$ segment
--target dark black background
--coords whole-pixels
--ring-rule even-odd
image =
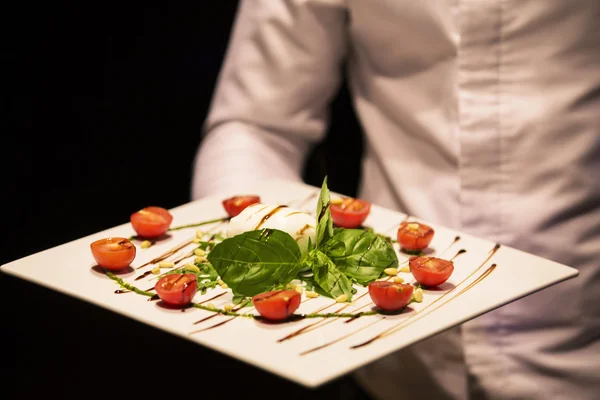
[[[205,118],[237,6],[237,1],[197,1],[190,4],[154,6],[123,2],[117,4],[76,2],[19,3],[2,11],[2,100],[2,201],[3,207],[1,264],[127,222],[132,211],[151,204],[171,208],[190,201],[192,159],[200,142],[200,128]],[[64,398],[153,395],[200,396],[208,392],[239,395],[264,394],[265,387],[273,387],[292,397],[307,395],[306,389],[127,318],[42,287],[0,273],[3,386],[2,393],[15,393],[8,398],[30,398],[36,394]],[[327,173],[331,189],[354,196],[361,152],[360,129],[350,105],[345,84],[332,104],[333,116],[327,139],[314,150],[304,172],[305,181],[318,186]],[[342,379],[312,393],[328,397],[350,396]],[[53,268],[52,260],[39,268]]]

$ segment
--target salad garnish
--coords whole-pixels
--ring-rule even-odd
[[[261,204],[259,196],[249,195],[230,198],[224,203],[238,207],[230,216],[166,229],[171,231],[218,223],[206,232],[197,229],[195,237],[142,265],[137,270],[153,263],[159,265],[135,279],[140,280],[150,274],[156,274],[157,284],[144,292],[108,271],[107,275],[121,286],[123,293],[130,291],[148,296],[153,300],[160,299],[167,304],[195,307],[223,315],[275,321],[289,321],[306,318],[347,317],[349,322],[360,316],[378,314],[402,309],[409,303],[422,301],[423,288],[405,286],[403,279],[396,276],[400,272],[409,272],[409,266],[400,268],[395,243],[392,239],[362,224],[368,215],[370,203],[365,207],[360,199],[347,198],[340,207],[361,204],[361,222],[341,227],[332,217],[332,208],[339,200],[331,198],[325,176],[320,190],[314,214],[277,204]],[[327,313],[320,309],[308,314],[295,314],[304,292],[307,301],[320,295],[334,300],[331,305],[341,302],[343,307]],[[219,287],[232,294],[231,303],[221,309],[211,304],[193,303],[195,293],[204,294]],[[345,314],[343,310],[365,295],[369,295],[373,301]],[[166,260],[190,244],[196,245],[193,249],[177,259]],[[391,289],[397,301],[382,303],[381,298],[387,296]],[[225,223],[230,223],[224,237],[220,232],[210,233]],[[354,299],[358,286],[371,287],[362,295]],[[183,266],[176,266],[179,262],[190,257],[194,259]],[[245,307],[255,308],[258,313],[242,312]],[[419,246],[423,248],[425,242],[420,239],[413,239]],[[411,234],[420,225],[408,225]],[[377,307],[359,312],[366,307],[372,307],[374,302]],[[431,239],[432,232],[427,230],[427,239]],[[427,260],[444,261],[432,257]],[[313,329],[305,327],[303,333]],[[160,269],[170,269],[163,273]]]
[[[252,296],[271,291],[282,289],[294,279],[304,281],[308,289],[334,299],[345,295],[346,301],[350,301],[356,290],[352,285],[356,283],[365,286],[370,282],[381,277],[384,270],[398,266],[398,259],[392,244],[373,232],[360,229],[333,228],[330,207],[330,195],[325,177],[321,189],[316,210],[316,234],[315,243],[309,242],[308,251],[303,255],[299,246],[289,233],[273,228],[250,231],[228,238],[217,244],[208,255],[208,260],[236,296]]]

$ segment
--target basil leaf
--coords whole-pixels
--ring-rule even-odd
[[[316,241],[315,245],[318,250],[321,244],[326,242],[333,236],[333,226],[330,209],[330,194],[327,185],[327,177],[325,177],[322,186],[317,205],[316,213],[317,217]]]
[[[221,278],[232,290],[235,295],[251,296],[268,291],[277,286],[289,283],[296,275],[303,265],[299,261],[302,254],[297,243],[288,233],[274,229],[264,229],[262,230],[249,231],[224,240],[213,248],[208,255],[208,260],[219,274]]]
[[[327,294],[332,297],[335,298],[343,294],[347,295],[349,300],[351,299],[354,292],[351,281],[340,271],[328,256],[319,250],[315,250],[310,260],[313,272],[313,278],[316,284]]]
[[[329,241],[322,246],[322,250],[341,272],[363,285],[380,277],[384,269],[392,267],[397,267],[398,263],[397,254],[391,243],[386,240],[378,234],[360,229],[343,229],[337,228]]]

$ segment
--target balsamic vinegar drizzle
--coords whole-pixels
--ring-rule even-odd
[[[342,336],[336,339],[324,344],[304,351],[299,354],[301,356],[306,355],[334,344],[343,340],[352,335],[370,327],[377,323],[382,321],[386,319],[386,316],[376,320],[364,326],[357,330]],[[351,319],[345,322],[349,322]]]
[[[494,262],[482,275],[481,275],[466,287],[459,292],[456,296],[449,300],[450,301],[467,291],[476,285],[484,279],[490,274],[494,271],[497,266]]]
[[[296,334],[286,336],[286,337],[277,341],[280,342],[291,339],[291,338],[296,337],[302,334],[310,332],[336,321],[335,319],[325,320],[324,318],[323,320],[315,322],[300,330],[295,333]],[[351,304],[346,304],[333,312],[333,314],[339,314],[343,310]],[[357,319],[360,315],[356,317]]]
[[[223,292],[221,293],[216,295],[210,298],[205,300],[198,303],[196,304],[204,304],[215,299],[220,297],[226,294],[228,292]]]
[[[278,343],[291,339],[300,335],[314,330],[320,327],[328,324],[336,320],[330,320],[325,323],[325,320],[321,320],[308,325],[297,330],[289,334],[284,337],[277,340]],[[351,305],[351,303],[347,303],[340,308],[333,312],[335,315],[339,313],[346,308]],[[331,306],[339,303],[334,303],[327,306],[321,308],[314,313],[318,313]],[[354,300],[355,301],[359,300],[363,297],[369,293],[365,292]],[[361,315],[355,316],[351,318],[357,318]]]
[[[179,245],[165,253],[136,268],[136,269],[140,269],[149,265],[162,261],[172,255],[186,246],[192,243],[193,243],[191,239]]]
[[[496,244],[487,257],[479,266],[457,285],[436,299],[422,310],[411,317],[385,330],[376,336],[364,342],[351,346],[350,349],[354,349],[362,347],[374,342],[375,341],[390,335],[406,327],[444,305],[448,303],[447,301],[432,309],[428,309],[449,294],[453,292],[461,284],[467,280],[480,270],[491,258],[496,253],[500,247],[500,244]],[[496,268],[496,264],[492,264],[480,277],[470,284],[455,296],[453,298],[457,297],[465,292],[481,281],[491,273]]]
[[[222,296],[226,294],[228,292],[223,292],[221,293],[216,295],[208,299],[207,299],[195,304],[201,305],[213,300]],[[215,315],[217,315],[216,313]]]
[[[135,278],[134,280],[140,280],[153,273],[152,272],[151,270],[149,271],[147,271],[140,275]]]
[[[174,267],[170,269],[176,268],[175,267],[176,265],[182,261],[194,255],[194,251],[191,251],[185,255],[182,256],[178,258],[173,260],[174,266]]]
[[[250,314],[253,318],[255,316],[249,312],[255,307],[251,307],[246,313],[235,315],[230,318],[226,320],[207,327],[197,330],[190,332],[189,333],[189,334],[193,334],[212,329],[223,325],[235,319],[239,316],[250,316]],[[238,306],[231,310],[237,314],[237,313],[240,309],[244,307],[242,304]],[[213,315],[212,316],[196,322],[194,324],[201,322],[219,314],[218,313]]]
[[[194,322],[193,324],[196,325],[202,322],[210,319],[221,314],[218,312],[214,314]],[[237,306],[230,311],[235,314],[232,315],[237,315],[237,311],[244,307],[240,305],[239,305]],[[224,294],[228,292],[223,292],[223,293],[209,300],[211,300]],[[197,304],[202,304],[207,302],[208,300],[203,302]],[[214,309],[217,310],[219,309]]]
[[[448,260],[451,261],[452,261],[460,255],[465,253],[468,252],[464,249],[460,249],[453,257]]]
[[[253,229],[254,230],[258,230],[268,219],[279,211],[288,207],[285,205],[280,205],[272,209],[268,214],[267,214],[262,217],[262,218]]]
[[[287,336],[277,340],[277,342],[281,342],[286,340],[299,334],[305,329],[312,325],[308,326],[300,329],[288,335]],[[320,308],[314,311],[314,313],[319,313],[324,310],[338,303],[333,303],[328,305],[327,305]],[[305,318],[301,318],[299,319],[303,319]]]
[[[454,245],[459,241],[460,241],[461,237],[460,236],[456,236],[454,239],[454,240],[445,250],[440,253],[439,257],[440,257],[444,254]],[[458,254],[453,257],[454,259]],[[466,250],[462,251],[465,252],[466,252]]]
[[[232,317],[228,319],[215,324],[208,327],[197,330],[188,333],[191,335],[192,334],[198,333],[209,330],[215,328],[216,328],[234,320],[237,317]],[[219,314],[214,314],[217,315]]]
[[[278,343],[280,343],[298,336],[304,333],[306,333],[318,328],[320,324],[324,325],[326,325],[322,323],[326,321],[325,319],[323,320],[312,323],[293,332],[289,334],[284,337],[277,340]],[[333,312],[336,313],[346,308],[348,305],[342,307],[335,311]],[[333,320],[331,320],[327,322],[333,322]],[[332,303],[330,306],[333,305]]]

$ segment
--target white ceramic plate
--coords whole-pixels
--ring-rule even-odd
[[[577,275],[577,270],[527,253],[478,238],[431,224],[436,233],[430,247],[431,255],[454,260],[455,272],[439,291],[424,291],[423,303],[413,303],[401,314],[392,316],[370,315],[354,319],[350,324],[347,318],[305,319],[279,324],[268,324],[252,319],[219,315],[197,308],[189,308],[184,311],[164,308],[159,301],[148,301],[148,297],[131,292],[119,294],[114,293],[120,287],[96,266],[88,245],[95,240],[111,236],[131,237],[134,233],[127,223],[12,262],[1,267],[4,272],[97,305],[208,347],[308,387],[316,387],[388,354],[520,298]],[[118,275],[141,290],[153,287],[157,279],[151,274],[136,280],[144,272],[152,269],[152,265],[139,269],[135,269],[196,236],[196,228],[171,231],[171,237],[147,249],[138,249],[132,268]],[[315,213],[318,188],[291,182],[271,181],[254,186],[252,192],[260,195],[263,202],[286,204]],[[171,210],[174,216],[173,227],[225,216],[221,201],[230,193],[189,203]],[[407,216],[375,205],[364,224],[393,237],[398,225]],[[309,313],[330,306],[321,312],[335,312],[344,306],[324,297],[302,301],[297,314]],[[210,302],[219,308],[231,303],[231,293],[218,287],[202,295],[197,294],[193,301],[201,302],[227,292]],[[373,307],[365,288],[360,288],[354,299],[342,312],[366,311]],[[195,247],[191,244],[178,251],[170,258],[182,258]],[[360,347],[352,347],[369,341],[384,332],[389,334]],[[400,267],[409,256],[398,251]],[[410,273],[400,272],[406,282],[414,282]],[[213,228],[224,229],[225,225],[212,224],[201,229],[206,230]],[[286,340],[280,340],[302,329],[301,333]],[[243,311],[256,312],[249,308]]]

